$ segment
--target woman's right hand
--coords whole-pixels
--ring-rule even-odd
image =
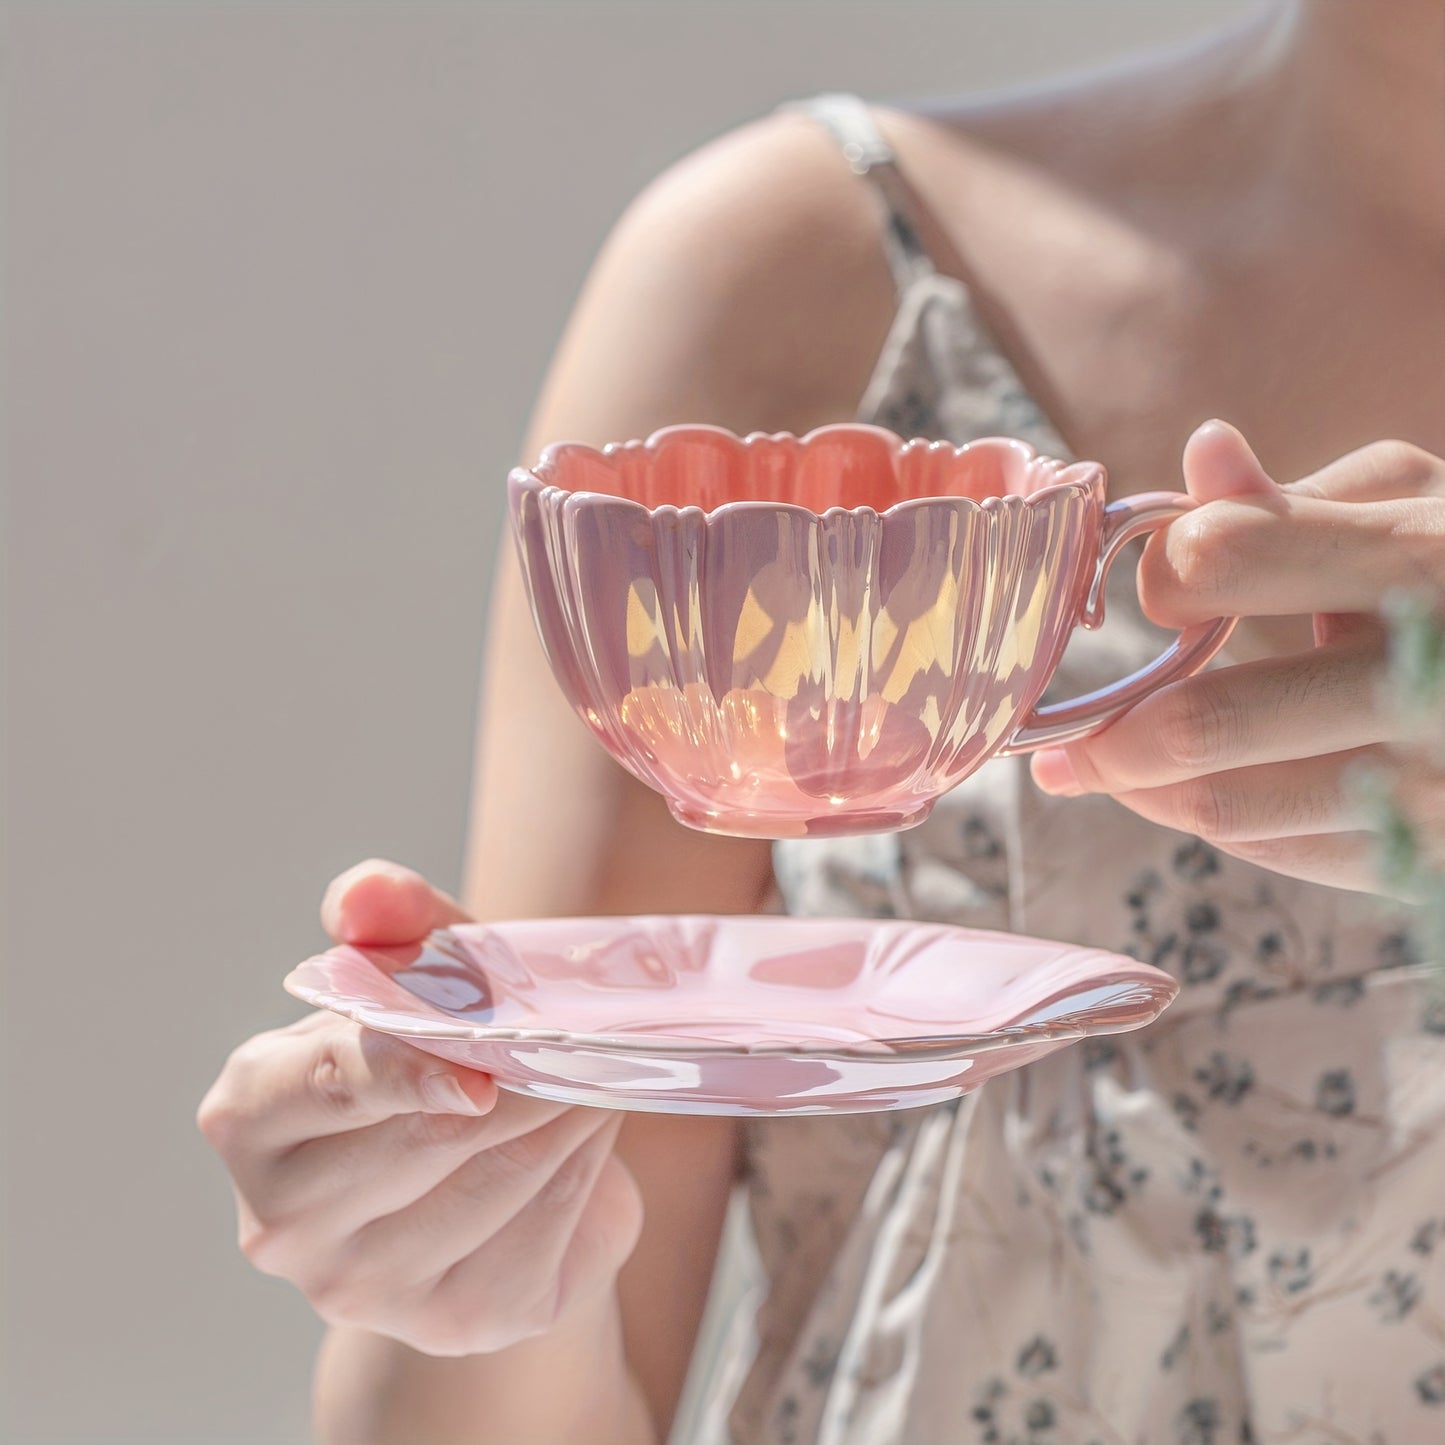
[[[258,1268],[296,1283],[323,1319],[396,1339],[427,1355],[450,1356],[492,1353],[555,1328],[572,1310],[610,1288],[641,1231],[641,1199],[631,1177],[612,1152],[623,1115],[499,1092],[489,1077],[320,1011],[293,1025],[256,1036],[235,1050],[199,1108],[198,1125],[230,1170],[236,1193],[241,1249]],[[408,869],[371,861],[342,874],[327,891],[322,920],[335,941],[382,946],[420,942],[431,929],[466,919],[458,905]]]

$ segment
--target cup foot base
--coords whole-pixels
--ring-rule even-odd
[[[741,811],[711,810],[668,801],[669,810],[678,821],[695,830],[730,836],[770,839],[839,837],[906,830],[923,822],[933,810],[933,799],[912,810],[888,809],[860,812],[840,810],[809,817]]]

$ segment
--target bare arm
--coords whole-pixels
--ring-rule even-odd
[[[802,429],[850,415],[891,312],[891,289],[877,250],[876,217],[827,142],[806,121],[766,120],[708,148],[649,188],[615,230],[585,287],[549,374],[523,449],[529,460],[550,440],[607,441],[635,437],[677,420],[714,422],[740,431]],[[362,1330],[333,1330],[318,1371],[318,1418],[326,1440],[554,1442],[573,1439],[639,1445],[665,1437],[683,1385],[707,1292],[735,1165],[734,1121],[629,1115],[615,1151],[643,1198],[642,1233],[613,1291],[548,1333],[495,1353],[437,1360]],[[565,704],[540,653],[509,544],[500,557],[478,738],[474,805],[463,902],[478,917],[650,912],[748,912],[760,907],[772,882],[766,843],[706,836],[673,823],[662,801],[608,759]]]

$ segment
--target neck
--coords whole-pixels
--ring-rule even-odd
[[[1262,98],[1275,112],[1287,141],[1280,158],[1304,180],[1334,192],[1347,191],[1355,204],[1392,222],[1423,226],[1436,236],[1445,236],[1445,0],[1290,0],[1272,12],[1264,54]]]

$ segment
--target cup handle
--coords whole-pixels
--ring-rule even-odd
[[[1158,688],[1202,670],[1226,642],[1238,619],[1222,618],[1184,628],[1163,652],[1140,670],[1106,687],[1074,699],[1035,709],[997,752],[999,756],[1026,753],[1042,747],[1075,741],[1099,730]],[[1080,619],[1083,625],[1093,630],[1103,623],[1105,582],[1114,561],[1125,545],[1145,533],[1160,529],[1198,504],[1192,498],[1175,491],[1137,494],[1106,506],[1097,569]]]

